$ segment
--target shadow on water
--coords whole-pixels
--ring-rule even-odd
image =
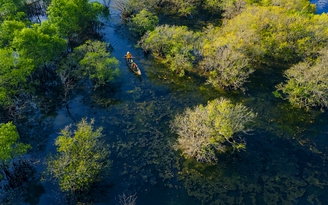
[[[19,159],[12,162],[10,168],[2,168],[0,173],[5,177],[0,181],[0,192],[1,196],[0,199],[0,203],[4,205],[21,204],[23,200],[27,204],[35,205],[39,203],[39,199],[41,195],[45,193],[45,191],[40,181],[40,175],[34,167],[32,161],[24,159]]]

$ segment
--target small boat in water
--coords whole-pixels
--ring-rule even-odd
[[[140,77],[141,73],[141,72],[138,66],[133,60],[134,59],[130,59],[130,60],[127,58],[125,58],[126,63],[130,70],[137,75],[139,75]]]

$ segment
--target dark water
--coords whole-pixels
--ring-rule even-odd
[[[190,76],[180,78],[173,74],[163,65],[150,58],[145,57],[140,49],[135,48],[136,41],[121,21],[117,12],[112,14],[104,29],[104,40],[114,47],[112,55],[119,59],[121,75],[111,87],[95,92],[81,89],[69,103],[71,117],[65,109],[58,110],[53,116],[41,117],[33,125],[32,136],[37,136],[34,143],[34,152],[30,157],[35,160],[37,173],[41,173],[45,170],[44,156],[55,152],[54,140],[65,126],[86,117],[95,119],[97,126],[103,126],[106,142],[111,148],[111,159],[113,163],[110,176],[92,190],[90,197],[95,204],[118,204],[118,196],[124,193],[138,195],[137,204],[150,205],[243,204],[328,204],[328,197],[325,190],[328,186],[328,169],[327,165],[328,141],[328,114],[317,111],[306,111],[293,108],[285,101],[275,98],[272,93],[275,89],[275,85],[283,80],[281,73],[284,68],[264,68],[256,71],[247,84],[245,93],[239,92],[220,92],[205,84],[204,80]],[[192,160],[184,160],[172,147],[176,136],[169,132],[168,125],[174,115],[186,109],[222,96],[246,105],[259,114],[250,135],[240,135],[247,141],[247,150],[241,153],[221,155],[217,166],[210,166],[196,163]],[[61,193],[57,185],[48,181],[39,183],[30,183],[23,197],[13,198],[7,204],[34,204],[45,205],[66,204],[65,196]],[[122,58],[128,50],[134,55],[142,73],[141,78],[136,77],[126,66]],[[323,11],[317,6],[319,13]]]

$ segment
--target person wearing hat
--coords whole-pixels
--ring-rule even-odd
[[[124,56],[127,58],[128,62],[131,62],[132,56],[130,52],[128,51],[126,55]]]

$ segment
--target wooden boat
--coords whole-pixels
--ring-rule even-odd
[[[130,70],[137,75],[139,75],[140,77],[141,73],[141,72],[138,66],[133,60],[134,59],[130,59],[130,62],[126,57],[125,59],[126,63]]]

